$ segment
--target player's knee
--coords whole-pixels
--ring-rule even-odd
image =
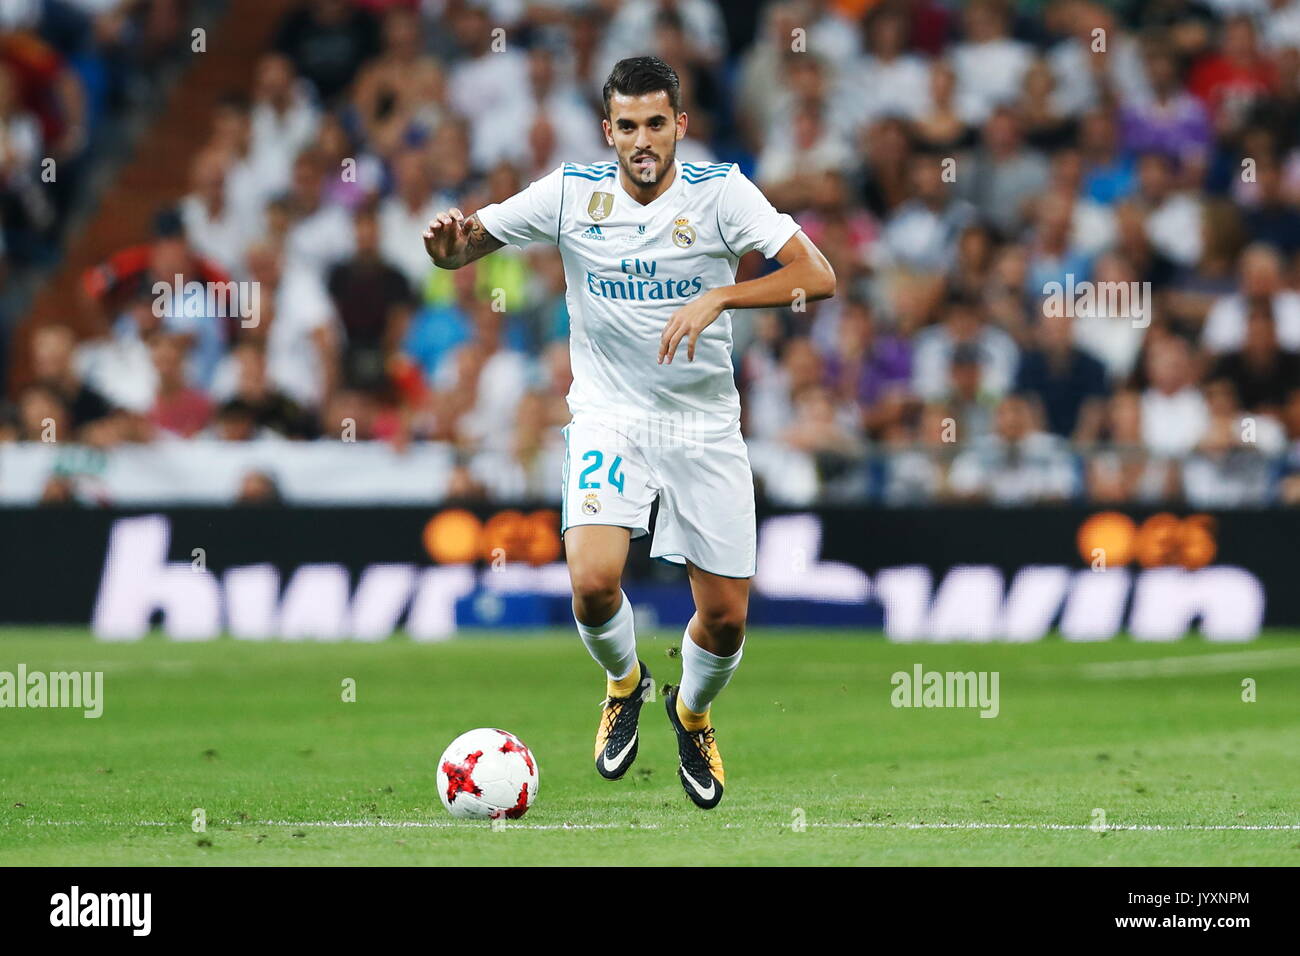
[[[697,609],[697,617],[700,624],[706,632],[714,645],[713,652],[723,656],[729,656],[739,649],[743,640],[746,624],[746,608],[742,605],[720,604]]]
[[[603,569],[571,569],[574,613],[582,623],[594,626],[606,622],[618,609],[621,590],[620,575]]]

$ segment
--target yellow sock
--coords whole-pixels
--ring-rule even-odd
[[[607,696],[619,698],[628,697],[638,688],[641,678],[641,670],[639,662],[625,677],[619,680],[607,679]]]
[[[702,714],[696,714],[685,707],[679,694],[676,703],[676,713],[683,726],[689,731],[701,731],[710,725],[710,714],[708,710]]]

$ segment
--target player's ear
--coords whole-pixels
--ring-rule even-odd
[[[602,128],[608,146],[612,147],[615,145],[612,135],[612,127],[610,121],[607,119],[602,119]]]
[[[688,124],[687,114],[684,112],[678,112],[676,119],[676,140],[681,141],[685,136]]]

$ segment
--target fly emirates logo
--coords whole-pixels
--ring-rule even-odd
[[[588,271],[586,275],[586,287],[589,294],[597,298],[646,301],[685,299],[699,294],[703,289],[703,277],[698,275],[690,278],[677,278],[657,275],[658,263],[654,260],[631,258],[620,260],[621,273],[616,277],[607,277]]]

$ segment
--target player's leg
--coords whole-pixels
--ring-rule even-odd
[[[681,652],[682,682],[677,688],[665,688],[665,707],[677,736],[680,762],[679,775],[687,795],[701,808],[711,809],[722,799],[725,774],[710,715],[711,705],[730,680],[742,658],[749,589],[748,578],[731,578],[710,573],[688,562],[688,572],[696,610],[683,635]]]
[[[686,562],[696,610],[682,638],[682,682],[678,688],[664,688],[665,707],[677,737],[680,762],[679,775],[685,792],[696,805],[709,810],[721,800],[725,776],[714,732],[710,706],[729,681],[741,661],[748,605],[749,581],[755,571],[756,533],[752,476],[743,439],[737,434],[682,453],[667,453],[655,464],[661,471],[661,496],[652,554]]]
[[[698,730],[708,725],[708,716],[711,703],[725,687],[739,664],[743,649],[750,581],[746,578],[729,578],[707,572],[688,562],[688,573],[696,610],[684,633],[682,650],[683,672],[678,713],[687,729]]]
[[[630,691],[636,676],[636,648],[630,607],[621,589],[621,579],[628,552],[631,533],[628,528],[603,525],[588,525],[569,528],[565,534],[566,555],[573,593],[573,613],[582,639],[590,654],[606,671],[612,692]]]
[[[646,666],[637,659],[633,611],[621,587],[621,578],[627,555],[631,533],[628,528],[600,525],[572,527],[564,535],[572,588],[574,617],[583,643],[606,674],[606,695],[596,736],[594,756],[597,772],[607,779],[621,779],[636,757],[639,739],[639,712],[652,692],[652,678]]]
[[[619,434],[599,423],[577,419],[565,428],[566,458],[564,471],[563,530],[566,554],[573,590],[573,612],[579,633],[590,654],[606,673],[606,692],[595,742],[595,768],[604,778],[617,779],[624,775],[637,755],[639,715],[642,705],[652,694],[652,677],[637,656],[632,608],[620,586],[631,537],[646,533],[654,491],[648,484],[648,474],[638,449],[628,448]]]

